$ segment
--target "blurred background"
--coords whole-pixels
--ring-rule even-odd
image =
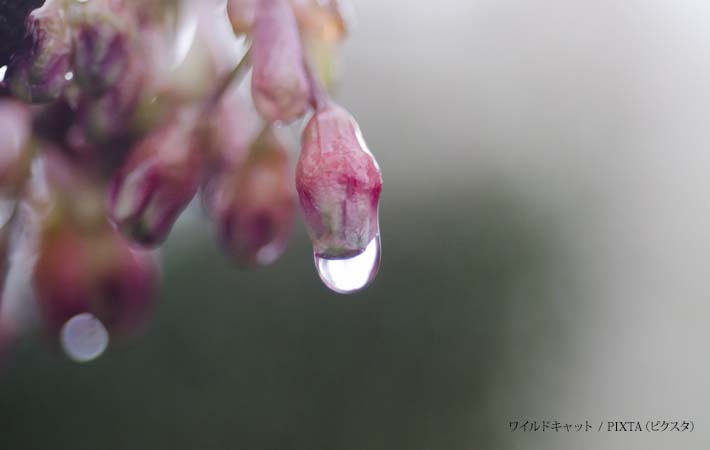
[[[222,257],[196,207],[184,217],[164,249],[164,273],[158,307],[149,331],[130,342],[116,344],[105,356],[83,366],[71,362],[39,336],[20,340],[0,379],[0,449],[326,449],[330,450],[519,449],[706,449],[710,444],[710,361],[704,351],[710,335],[708,260],[710,249],[710,4],[705,0],[558,0],[392,1],[356,0],[357,27],[343,50],[343,74],[337,99],[355,114],[385,176],[381,210],[383,261],[377,281],[365,292],[345,297],[327,291],[315,273],[306,232],[300,227],[286,256],[274,266],[257,272],[242,272]],[[694,420],[694,433],[596,433],[601,421]],[[510,421],[592,422],[594,432],[510,432]]]

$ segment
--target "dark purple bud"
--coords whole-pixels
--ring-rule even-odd
[[[194,196],[198,188],[202,171],[202,158],[197,148],[194,130],[196,118],[193,114],[182,112],[167,124],[147,136],[136,145],[121,168],[114,176],[109,189],[109,213],[112,220],[121,231],[132,240],[146,246],[157,246],[165,240],[177,218]]]
[[[252,95],[256,109],[267,122],[281,121],[287,123],[303,115],[307,109],[310,93],[309,84],[303,61],[303,52],[298,27],[291,7],[287,0],[262,0],[257,8],[253,32],[252,63]]]
[[[316,255],[325,258],[346,258],[362,253],[379,232],[378,217],[378,205],[382,184],[380,169],[362,137],[359,127],[353,117],[344,108],[326,102],[317,109],[303,131],[301,152],[296,173],[296,184],[306,224]]]

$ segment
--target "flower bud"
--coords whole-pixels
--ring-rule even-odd
[[[180,214],[195,195],[200,181],[202,161],[197,149],[194,134],[194,116],[183,112],[165,125],[147,136],[136,145],[121,168],[113,177],[109,191],[109,213],[112,220],[122,232],[136,242],[146,246],[155,246],[163,242]]]
[[[88,313],[99,319],[111,332],[119,335],[134,332],[145,323],[151,309],[158,272],[155,260],[148,252],[132,249],[124,238],[117,233],[106,223],[99,229],[85,230],[68,220],[49,225],[42,234],[38,258],[34,270],[34,283],[41,312],[49,329],[56,333],[66,322],[80,314]]]
[[[13,191],[21,178],[24,171],[27,170],[25,158],[23,156],[30,138],[30,125],[31,118],[28,108],[20,103],[12,100],[0,99],[0,191]]]
[[[290,167],[288,153],[271,128],[266,128],[252,145],[248,156],[241,164],[229,166],[217,174],[203,194],[209,197],[205,202],[212,217],[216,223],[219,240],[225,252],[240,262],[249,265],[266,265],[275,261],[284,251],[292,231],[295,208],[295,197],[291,182]]]
[[[262,0],[257,7],[253,33],[252,62],[252,95],[257,112],[268,122],[278,121],[289,122],[303,115],[307,108],[310,93],[308,80],[303,61],[303,52],[297,24],[292,9],[287,0]]]
[[[69,20],[72,29],[73,59],[73,75],[77,82],[85,91],[95,95],[102,92],[116,84],[126,71],[132,54],[133,39],[137,26],[137,12],[123,0],[93,0],[84,3],[74,2],[69,9]]]
[[[361,253],[379,233],[378,216],[378,205],[382,184],[380,169],[365,143],[355,120],[346,110],[336,105],[326,103],[318,108],[303,131],[301,152],[296,173],[296,185],[307,228],[317,256],[328,258],[347,258]]]
[[[13,56],[8,66],[6,77],[9,88],[13,95],[26,102],[48,102],[56,99],[63,93],[64,89],[69,82],[66,75],[70,68],[70,56],[71,48],[68,28],[65,19],[63,8],[60,0],[47,0],[43,6],[35,10],[28,16],[26,27],[27,32],[25,48]]]

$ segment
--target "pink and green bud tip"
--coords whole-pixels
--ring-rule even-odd
[[[339,106],[326,102],[318,107],[303,131],[301,153],[296,172],[296,184],[307,227],[316,255],[325,258],[348,258],[361,254],[378,235],[378,204],[382,186],[382,177],[377,163],[363,139],[358,125],[352,115]]]

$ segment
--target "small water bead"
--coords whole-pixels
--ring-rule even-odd
[[[321,279],[327,287],[336,292],[342,294],[347,294],[354,293],[368,286],[374,279],[379,269],[381,252],[381,244],[380,237],[378,234],[368,245],[362,253],[350,258],[332,259],[334,258],[325,258],[318,255],[314,255],[317,271]]]
[[[88,313],[82,313],[72,318],[65,323],[61,330],[60,335],[61,346],[68,357],[76,362],[87,362],[95,359],[105,352],[109,342],[109,336],[108,332],[102,323],[94,316]]]

